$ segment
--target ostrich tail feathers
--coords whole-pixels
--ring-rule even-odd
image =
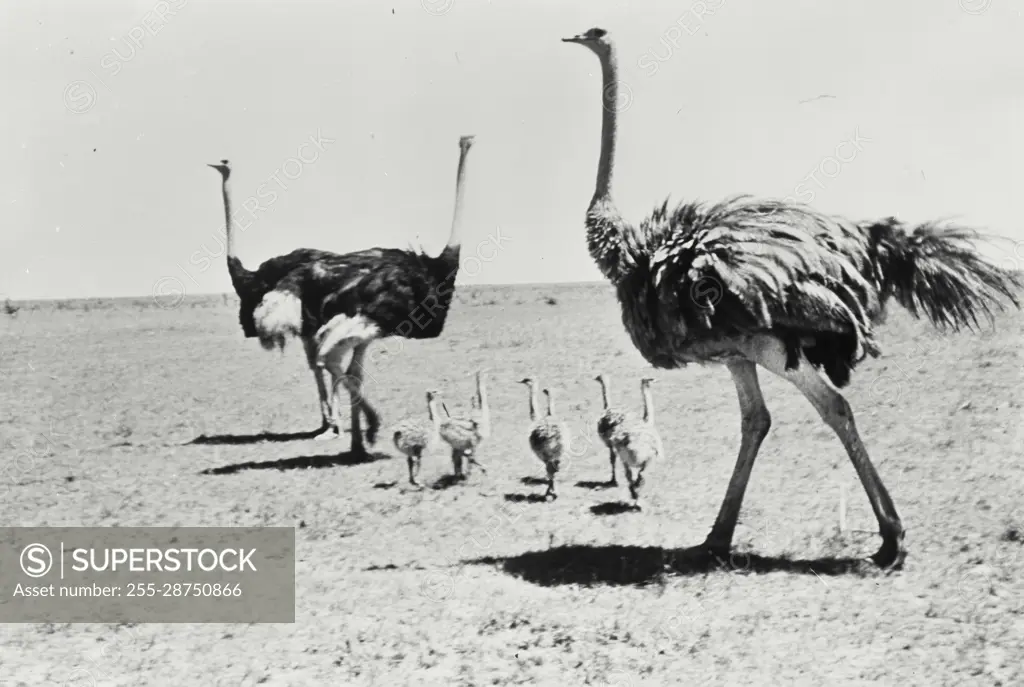
[[[254,311],[253,315],[256,331],[264,350],[272,350],[276,348],[283,350],[288,338],[301,336],[302,330],[302,304],[299,298],[293,294],[279,291],[272,291],[266,295]]]
[[[996,310],[1004,310],[1006,301],[1020,309],[1019,293],[1024,284],[1021,273],[995,265],[977,250],[977,243],[990,239],[969,228],[947,223],[930,222],[919,226],[909,233],[895,217],[862,226],[872,245],[876,269],[880,276],[884,295],[892,295],[899,303],[916,317],[926,316],[937,328],[956,331],[962,328],[979,329],[979,316],[984,316],[991,325]]]
[[[227,256],[227,263],[228,270],[236,295],[243,299],[249,296],[254,287],[255,274],[246,269],[238,258],[234,256]]]

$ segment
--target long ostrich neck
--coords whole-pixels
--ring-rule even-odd
[[[642,385],[643,406],[644,408],[643,418],[644,422],[654,424],[654,406],[652,393],[649,385]]]
[[[234,246],[232,223],[231,198],[229,178],[225,177],[222,181],[222,192],[225,215],[226,254],[228,259],[237,259]]]
[[[554,393],[550,390],[546,393],[547,399],[547,417],[554,417]]]
[[[440,415],[436,407],[437,402],[436,399],[429,399],[428,402],[428,415],[430,422],[436,426],[440,424]]]
[[[225,215],[225,223],[226,261],[233,288],[239,297],[243,298],[250,293],[253,287],[253,281],[254,275],[244,267],[235,252],[234,241],[234,234],[232,226],[231,194],[229,179],[225,175],[222,181],[222,193]]]
[[[445,252],[458,251],[462,243],[464,231],[464,191],[466,160],[471,145],[461,145],[460,150],[460,155],[457,172],[453,219],[449,238]]]
[[[537,388],[536,383],[531,383],[529,386],[529,400],[530,420],[534,422],[537,418]]]
[[[605,278],[617,285],[629,272],[631,264],[625,242],[626,235],[630,228],[618,212],[611,197],[611,189],[616,143],[616,115],[618,87],[616,58],[613,46],[609,45],[606,52],[598,54],[602,70],[602,115],[601,148],[595,190],[586,217],[588,251]]]
[[[602,115],[601,148],[595,191],[591,203],[592,207],[601,201],[611,201],[610,189],[612,181],[616,142],[616,115],[618,86],[617,75],[617,62],[614,47],[609,45],[607,54],[600,56],[602,71]]]
[[[600,381],[602,393],[603,405],[605,410],[608,410],[610,405],[609,402],[609,396],[608,383],[606,379],[602,377],[599,381]]]

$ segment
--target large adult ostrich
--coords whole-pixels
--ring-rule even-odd
[[[638,351],[656,368],[676,368],[691,363],[722,363],[729,369],[737,391],[741,413],[742,437],[737,462],[717,517],[703,547],[717,556],[728,552],[755,457],[770,427],[770,416],[759,385],[756,364],[794,383],[841,440],[865,489],[878,522],[883,543],[872,558],[881,568],[900,568],[905,556],[903,523],[859,436],[850,406],[838,390],[848,383],[851,371],[866,355],[879,356],[872,326],[881,321],[887,300],[892,297],[917,317],[922,313],[938,328],[976,327],[979,313],[991,319],[993,306],[1002,308],[1001,297],[1020,307],[1014,291],[1022,286],[1020,278],[983,260],[971,241],[979,236],[967,228],[928,222],[908,233],[896,219],[857,224],[794,203],[738,197],[713,205],[686,202],[670,210],[666,201],[635,229],[618,214],[610,194],[614,153],[618,87],[614,46],[603,29],[596,28],[562,41],[583,44],[599,57],[603,75],[602,139],[596,188],[585,219],[589,252],[606,278],[615,286],[625,327]]]
[[[279,280],[301,265],[342,257],[335,253],[311,249],[297,249],[285,255],[274,257],[261,264],[257,270],[251,271],[245,268],[235,252],[230,183],[231,168],[228,160],[221,160],[220,164],[208,164],[222,174],[222,192],[226,222],[225,233],[227,264],[233,287],[240,300],[239,320],[246,338],[253,338],[258,336],[253,313],[264,297],[276,285]],[[308,363],[316,378],[322,417],[321,427],[315,434],[316,438],[328,438],[333,435],[327,432],[332,429],[332,415],[328,391],[328,381],[323,370],[316,366],[316,347],[312,337],[302,337]],[[270,341],[260,340],[265,349],[274,348]]]
[[[314,338],[314,365],[330,372],[334,382],[331,392],[332,424],[338,426],[337,385],[343,385],[350,395],[352,452],[364,452],[360,413],[367,415],[368,425],[366,439],[374,444],[381,422],[379,414],[362,393],[365,355],[370,342],[393,335],[411,339],[432,339],[442,334],[453,295],[464,229],[463,214],[466,158],[474,140],[474,136],[464,136],[459,139],[460,154],[457,172],[453,222],[447,245],[437,257],[410,250],[375,248],[311,262],[300,266],[279,281],[253,312],[256,332],[265,346],[283,346],[288,337]]]

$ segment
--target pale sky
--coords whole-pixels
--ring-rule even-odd
[[[1015,0],[926,0],[882,1],[704,0],[715,15],[699,17],[684,0],[639,3],[628,0],[348,0],[344,2],[189,0],[7,0],[3,5],[0,201],[0,296],[17,299],[149,295],[162,280],[177,280],[189,294],[231,291],[217,234],[223,219],[218,174],[204,164],[230,158],[237,206],[266,182],[278,193],[270,210],[238,236],[238,250],[247,268],[299,246],[338,251],[421,242],[431,252],[442,247],[450,226],[459,135],[476,134],[467,179],[468,257],[500,225],[505,245],[478,250],[492,260],[462,270],[461,284],[600,280],[585,250],[583,216],[593,190],[599,148],[601,71],[589,50],[559,40],[597,25],[608,30],[618,46],[621,78],[634,100],[622,115],[614,192],[624,216],[636,222],[664,198],[716,200],[736,192],[785,197],[839,147],[848,164],[825,163],[811,202],[817,209],[862,218],[895,214],[908,222],[948,216],[1024,241],[1018,195],[1024,188],[1024,1]],[[300,151],[310,164],[284,166],[316,132],[335,142]],[[1024,244],[1001,255],[1009,266],[1024,267]],[[842,144],[860,134],[860,150]]]

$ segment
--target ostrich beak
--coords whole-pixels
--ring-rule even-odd
[[[561,38],[562,42],[573,43],[581,43],[585,40],[582,34],[580,34],[575,36],[567,38]]]
[[[217,169],[218,167],[218,165],[207,163],[207,166]]]

